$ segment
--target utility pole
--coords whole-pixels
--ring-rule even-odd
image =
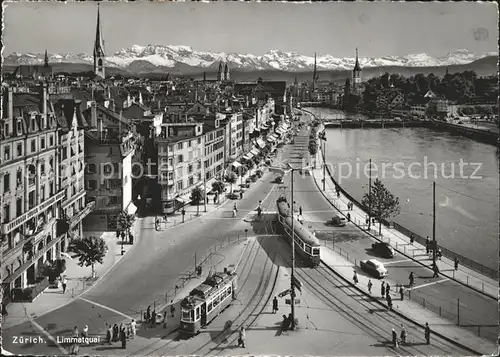
[[[325,155],[326,149],[326,140],[321,139],[321,140],[323,143],[323,191],[325,191],[326,181],[326,177],[325,179],[326,173],[326,159]]]
[[[202,159],[203,170],[203,174],[204,190],[204,198],[203,196],[204,202],[204,212],[207,212],[207,195],[206,178],[205,166]]]
[[[433,182],[433,226],[432,230],[433,242],[433,270],[435,273],[436,269],[436,257],[437,245],[435,233],[436,227],[436,210],[435,193],[435,189],[436,185],[434,180]]]
[[[369,196],[368,205],[368,231],[370,231],[371,227],[371,159],[370,157],[369,164],[369,183],[368,198]]]

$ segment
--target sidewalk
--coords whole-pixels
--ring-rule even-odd
[[[454,268],[454,261],[443,256],[437,263],[441,275],[457,281],[497,300],[499,288],[498,281],[481,274],[460,264],[456,272]],[[397,230],[383,225],[381,231],[382,235],[378,236],[378,221],[374,227],[373,224],[369,233],[373,238],[390,243],[396,250],[423,265],[432,268],[432,260],[426,252],[425,246],[416,242],[410,245],[410,238]],[[347,204],[351,201],[341,192],[338,198],[336,194],[335,185],[327,173],[326,177],[325,191],[321,191],[322,185],[323,172],[321,168],[313,170],[313,177],[318,188],[333,206],[344,216],[349,212],[351,217],[351,223],[366,232],[367,226],[366,221],[367,214],[353,201],[354,206],[351,211],[347,211]],[[319,154],[319,164],[323,163]]]
[[[390,284],[392,288],[390,294],[393,299],[393,311],[402,315],[423,326],[428,322],[431,329],[431,342],[432,340],[432,333],[439,334],[456,342],[471,348],[482,354],[491,354],[498,349],[495,343],[481,338],[471,331],[461,328],[432,312],[421,307],[418,303],[406,298],[402,302],[396,288],[396,282],[390,280],[390,278],[384,278],[385,282]],[[322,260],[338,274],[344,278],[349,284],[354,285],[352,280],[354,271],[358,271],[358,284],[356,284],[356,288],[366,295],[371,296],[387,309],[386,299],[381,297],[380,281],[376,279],[372,278],[371,279],[373,285],[371,295],[368,291],[367,285],[370,278],[364,275],[359,267],[336,252],[327,247],[323,247],[322,252]]]
[[[85,232],[84,236],[99,236],[103,238],[108,247],[108,252],[104,258],[102,264],[95,264],[96,279],[92,279],[91,267],[80,267],[78,264],[78,258],[72,259],[65,257],[66,261],[66,270],[63,274],[67,279],[67,286],[64,295],[61,286],[56,289],[49,288],[41,294],[32,303],[10,303],[7,307],[8,315],[3,319],[2,326],[5,329],[15,326],[29,320],[38,318],[43,315],[68,304],[91,287],[99,280],[111,270],[111,269],[134,245],[123,244],[124,251],[124,255],[121,254],[121,240],[117,239],[115,232]],[[134,237],[139,237],[138,232],[139,227],[146,218],[136,219],[134,226]]]

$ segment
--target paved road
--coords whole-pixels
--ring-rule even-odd
[[[457,299],[460,299],[460,323],[470,325],[498,325],[498,310],[496,300],[484,296],[464,287],[460,284],[441,278],[432,278],[432,271],[400,255],[390,260],[377,257],[371,252],[371,245],[375,240],[369,237],[351,225],[341,228],[330,227],[326,222],[331,219],[335,211],[318,190],[311,176],[295,177],[294,200],[302,207],[304,216],[314,223],[308,223],[312,228],[321,232],[317,237],[331,240],[325,244],[330,244],[334,233],[335,237],[335,248],[340,248],[348,254],[351,260],[355,259],[359,260],[375,258],[383,262],[390,262],[387,266],[391,280],[398,281],[404,284],[408,284],[409,272],[414,271],[416,286],[411,293],[413,297],[421,299],[425,298],[427,306],[437,313],[441,305],[442,314],[453,323],[457,323]],[[307,151],[308,137],[304,136],[300,138],[296,138],[294,148],[288,147],[284,153],[283,160],[296,154],[297,146],[304,146]],[[496,342],[498,331],[498,327],[481,327],[481,335]],[[300,166],[300,162],[292,159],[290,164]],[[286,177],[284,184],[290,186],[290,178]],[[306,135],[304,130],[301,135]]]

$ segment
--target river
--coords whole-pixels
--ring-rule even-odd
[[[499,164],[496,146],[484,144],[467,138],[425,128],[357,129],[331,129],[326,129],[327,144],[326,153],[327,162],[333,170],[335,178],[345,190],[359,201],[368,190],[368,171],[364,172],[364,168],[368,169],[368,161],[372,160],[372,177],[378,177],[389,190],[399,199],[401,210],[398,216],[391,219],[419,235],[432,237],[432,183],[436,174],[436,236],[438,244],[455,252],[494,269],[498,268],[499,250]],[[337,110],[322,108],[304,108],[324,118],[338,118],[344,116]]]

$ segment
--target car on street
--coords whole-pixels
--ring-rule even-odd
[[[391,247],[389,243],[383,242],[377,242],[372,244],[372,251],[376,254],[382,257],[387,258],[393,258],[396,254],[395,250]]]
[[[283,177],[281,176],[277,176],[275,179],[275,183],[278,183],[279,184],[283,183]]]
[[[346,221],[345,217],[341,217],[337,215],[335,215],[332,219],[332,225],[338,227],[342,227],[346,226]]]
[[[380,279],[388,275],[388,271],[387,270],[382,263],[377,260],[373,259],[368,259],[370,260],[364,260],[360,261],[360,265],[361,269],[369,274],[374,277]]]

